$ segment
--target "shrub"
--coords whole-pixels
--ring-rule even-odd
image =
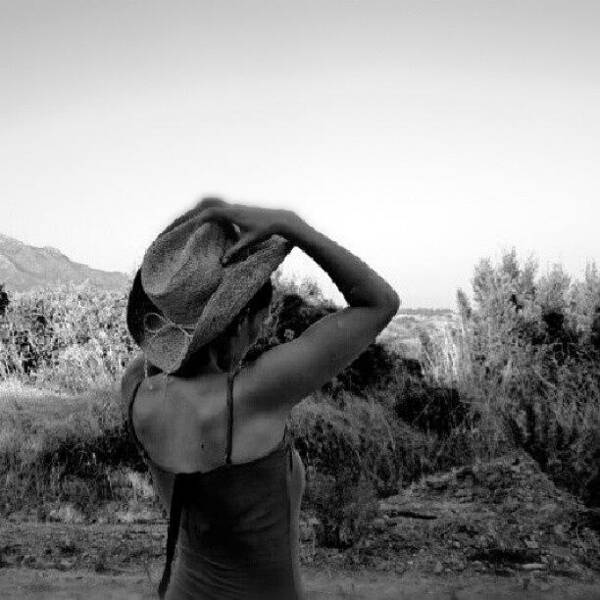
[[[117,378],[134,348],[134,344],[128,333],[125,321],[126,293],[117,291],[103,291],[89,284],[82,284],[35,290],[31,292],[15,294],[0,321],[0,332],[3,340],[0,346],[0,375],[18,374],[26,383],[34,383],[47,389],[81,392],[93,387],[101,388],[111,384]]]
[[[357,482],[362,476],[370,476],[377,490],[395,489],[398,481],[399,471],[395,455],[395,441],[388,415],[380,404],[345,393],[342,407],[322,393],[316,393],[303,402],[293,411],[291,426],[297,448],[305,465],[326,476],[335,476],[342,471],[352,475]]]
[[[487,447],[490,451],[508,442],[526,449],[557,482],[591,503],[600,504],[598,458],[600,454],[600,402],[600,373],[594,325],[600,300],[600,281],[595,265],[588,266],[584,282],[573,282],[559,265],[540,278],[536,278],[536,265],[531,259],[521,267],[513,250],[505,254],[496,266],[486,259],[476,266],[473,287],[475,306],[471,306],[464,293],[458,293],[460,321],[455,339],[454,356],[460,357],[453,382],[462,395],[477,400],[478,421],[474,429],[488,436]],[[448,374],[448,369],[438,369],[438,373]]]
[[[346,548],[358,544],[366,535],[370,523],[377,513],[378,505],[373,485],[366,477],[362,477],[357,480],[353,470],[342,469],[335,475],[326,475],[316,472],[308,482],[304,499],[305,503],[317,517],[321,524],[318,534],[317,541],[321,545],[339,548]]]
[[[14,408],[8,403],[6,396],[0,396],[4,402],[2,435],[0,439],[0,477],[4,484],[0,486],[0,506],[5,513],[49,502],[73,502],[83,510],[108,500],[128,499],[113,486],[114,475],[124,469],[145,471],[145,466],[123,427],[115,391],[93,392],[78,398],[45,394],[23,387],[9,392]]]

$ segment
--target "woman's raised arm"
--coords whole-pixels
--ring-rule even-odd
[[[385,280],[355,255],[315,229],[291,211],[265,209],[236,204],[206,209],[205,220],[228,220],[237,224],[244,235],[228,254],[228,258],[244,246],[273,234],[283,235],[314,259],[328,274],[350,306],[324,317],[312,325],[296,339],[265,352],[238,376],[236,385],[244,388],[243,395],[257,407],[263,406],[271,411],[276,404],[286,410],[329,380],[350,363],[376,338],[396,313],[400,303],[397,293]]]

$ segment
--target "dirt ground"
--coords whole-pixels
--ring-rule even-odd
[[[566,578],[549,577],[544,580],[529,576],[505,577],[484,576],[466,577],[453,575],[449,576],[429,577],[406,575],[395,577],[377,573],[352,574],[345,572],[330,573],[306,567],[303,571],[307,600],[489,600],[600,600],[600,585],[596,584],[576,582]],[[144,571],[107,575],[99,574],[89,570],[76,570],[65,572],[53,569],[41,570],[22,568],[9,568],[0,570],[0,597],[4,600],[148,600],[156,598],[155,583],[151,583]],[[151,581],[156,582],[160,573],[160,564],[156,563],[150,570]]]
[[[156,587],[164,561],[164,524],[110,525],[84,525],[27,521],[10,517],[0,524],[0,600],[148,600],[156,598]],[[316,561],[302,569],[306,600],[510,600],[600,600],[600,577],[595,573],[585,575],[567,576],[545,571],[505,570],[495,574],[475,572],[471,568],[461,573],[444,571],[437,575],[423,562],[416,561],[410,568],[406,564],[394,571],[387,562],[385,571],[357,567],[353,569]]]
[[[530,460],[505,459],[484,465],[429,477],[402,494],[379,502],[379,512],[358,552],[343,552],[314,546],[310,536],[303,542],[301,552],[306,600],[600,600],[600,541],[597,524],[590,521],[589,511],[569,495],[558,490]],[[39,510],[9,515],[0,520],[0,600],[148,600],[157,598],[156,587],[164,561],[166,522],[141,504],[138,510],[129,506],[99,513],[89,522],[67,503],[57,511]]]

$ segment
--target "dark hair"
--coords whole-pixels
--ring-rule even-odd
[[[269,278],[238,314],[232,320],[227,327],[212,343],[218,342],[219,338],[223,339],[228,338],[235,334],[238,326],[247,314],[253,316],[270,305],[273,295],[273,285]],[[208,347],[204,346],[194,353],[187,362],[173,374],[184,377],[193,375],[198,367],[208,361]]]
[[[251,299],[235,318],[234,321],[236,326],[243,317],[245,311],[248,311],[253,316],[263,309],[269,307],[273,296],[273,286],[270,277]]]

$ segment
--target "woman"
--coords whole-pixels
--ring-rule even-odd
[[[148,250],[129,297],[128,328],[145,353],[130,363],[121,385],[131,431],[147,461],[159,496],[170,513],[166,567],[158,594],[170,600],[300,600],[303,596],[299,574],[298,525],[300,502],[304,487],[304,470],[299,456],[288,440],[286,422],[293,407],[311,392],[319,388],[355,359],[376,337],[396,313],[400,302],[394,289],[360,259],[312,227],[291,211],[260,208],[206,199],[167,228]],[[241,359],[260,334],[271,298],[270,274],[295,244],[326,270],[350,306],[322,318],[294,340],[270,349],[241,369]],[[176,544],[178,555],[170,578],[171,562]]]

